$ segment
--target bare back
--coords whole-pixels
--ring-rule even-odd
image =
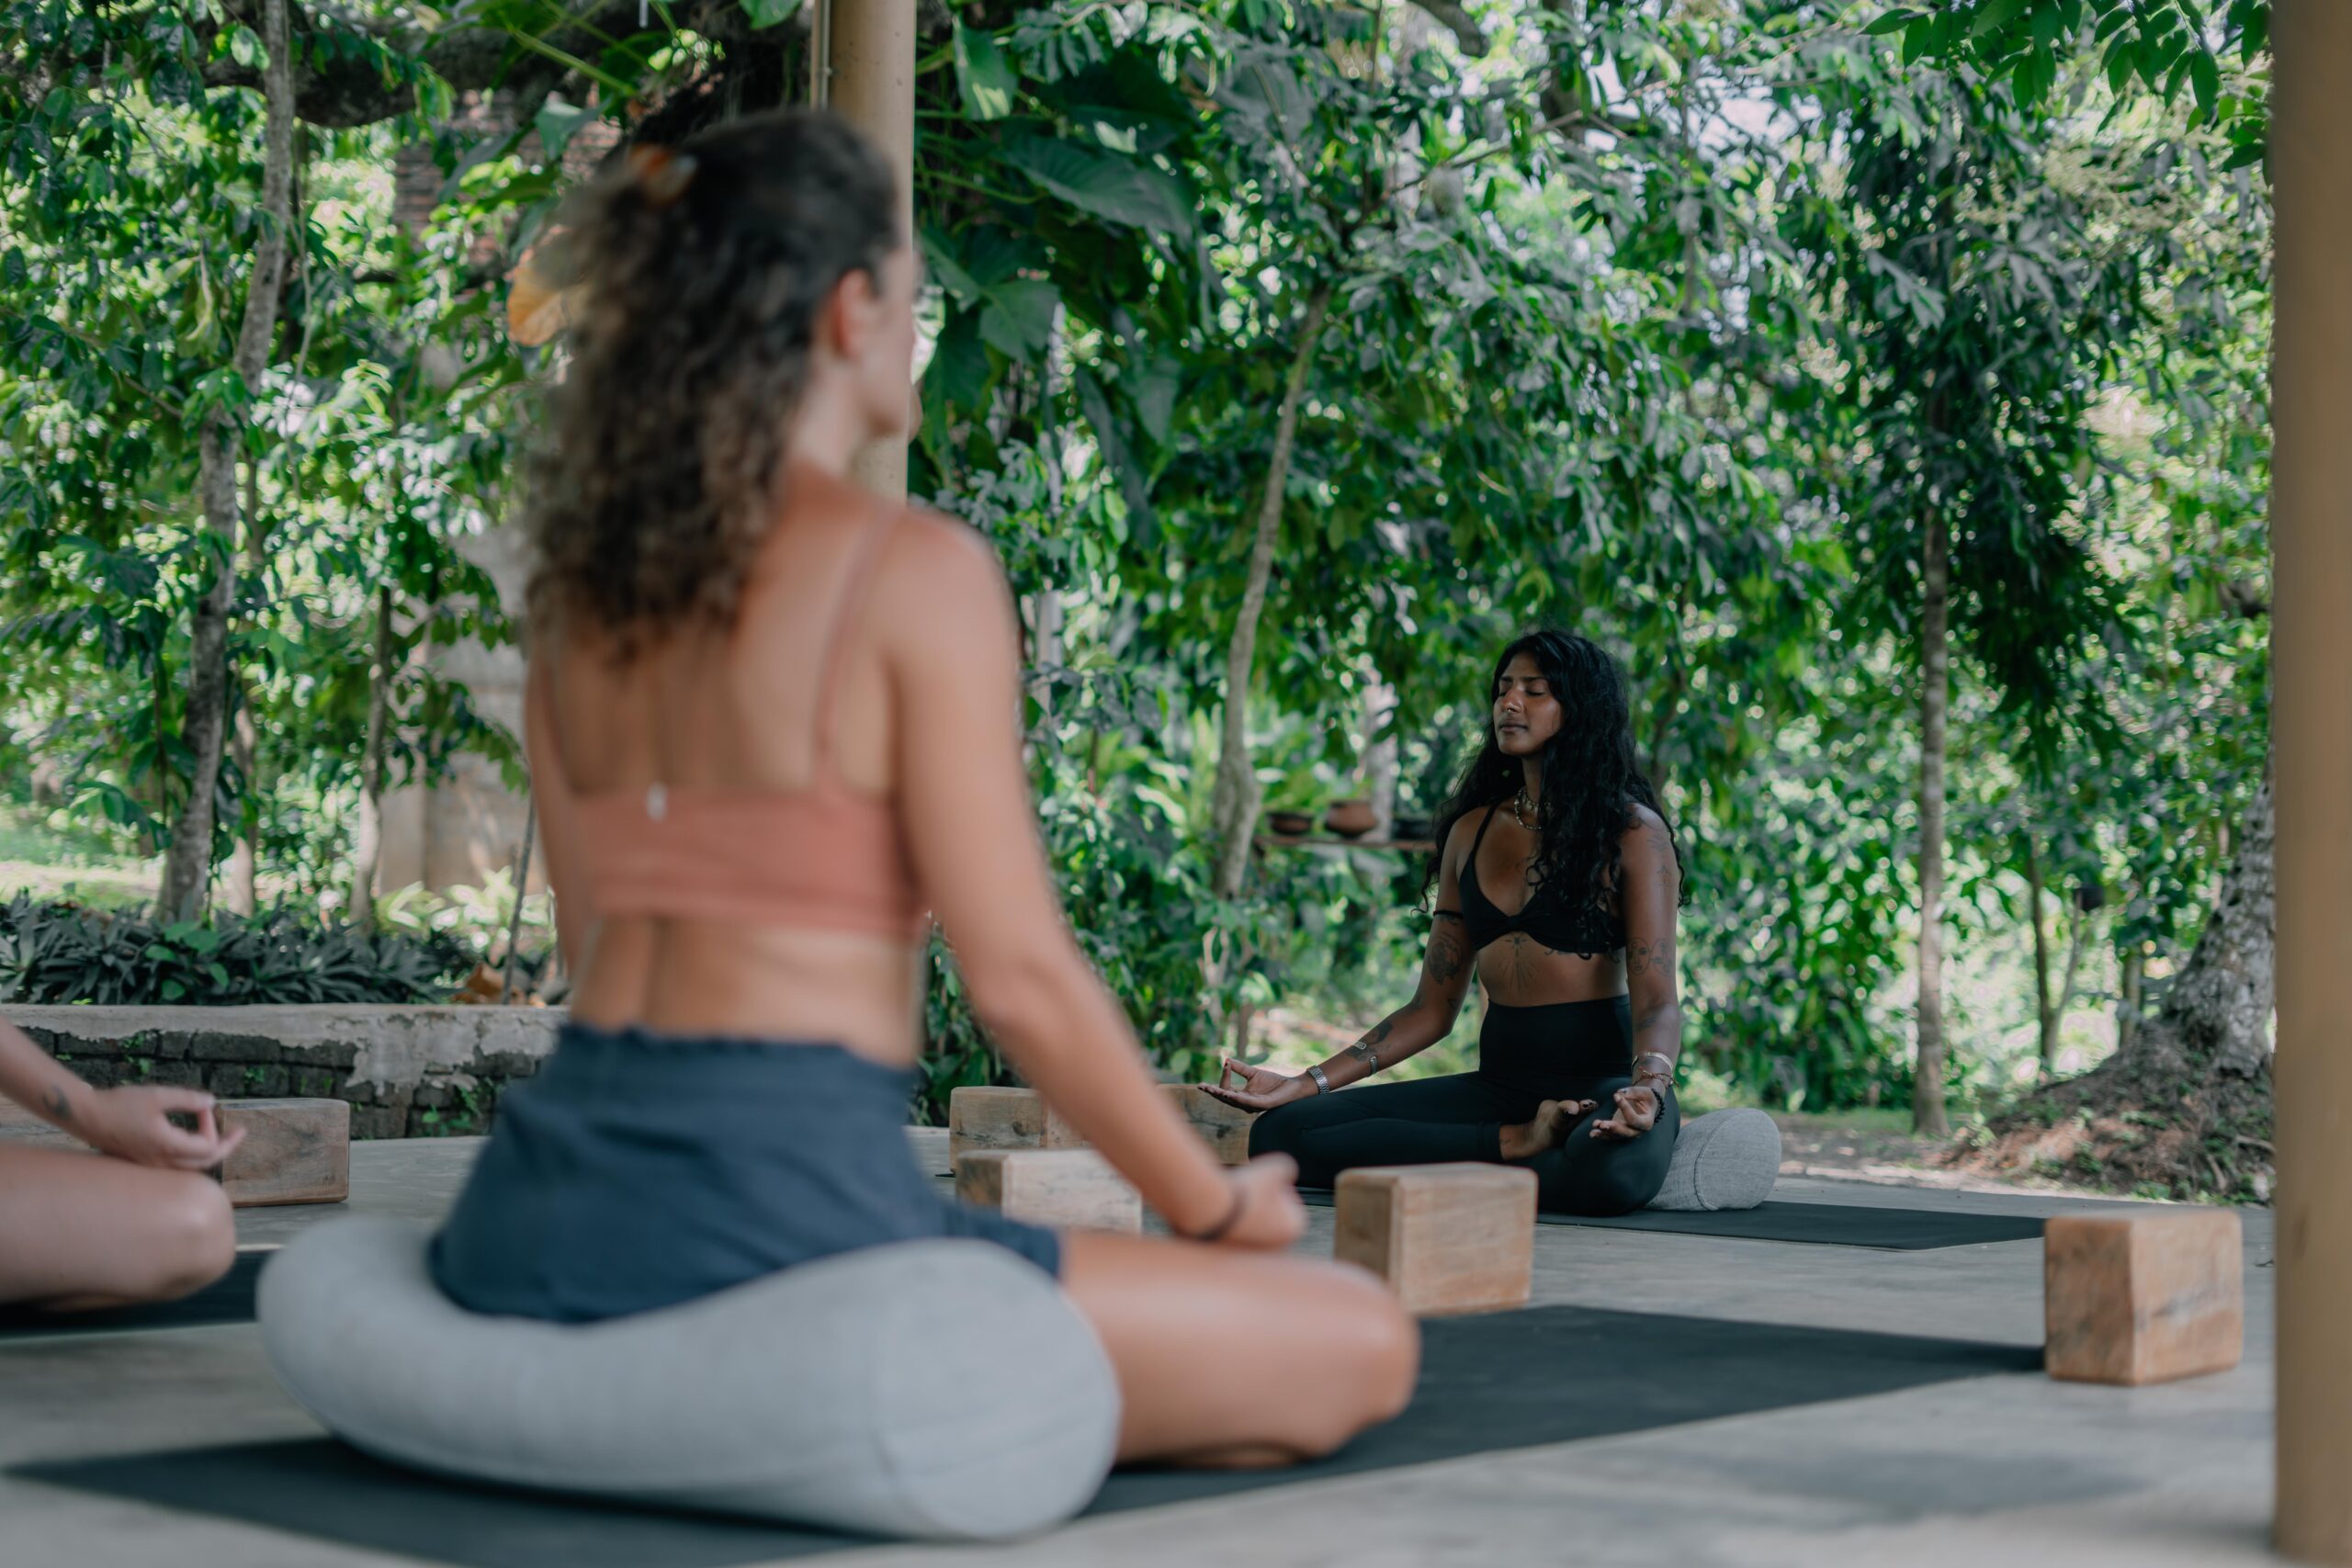
[[[899,707],[887,629],[922,530],[948,526],[929,519],[888,519],[876,500],[842,483],[802,483],[765,539],[746,582],[735,627],[686,629],[616,665],[594,630],[571,637],[554,652],[553,677],[543,687],[551,714],[531,716],[533,752],[554,751],[572,796],[642,793],[653,785],[794,793],[815,784],[829,680],[832,768],[852,791],[886,801],[898,794]],[[656,1031],[838,1043],[887,1062],[912,1058],[917,946],[900,937],[808,926],[629,915],[604,918],[582,905],[577,848],[549,804],[550,877],[572,923],[573,1013],[598,1026],[640,1023]],[[861,542],[884,528],[867,584],[856,584]]]

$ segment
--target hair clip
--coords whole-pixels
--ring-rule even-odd
[[[697,171],[699,163],[694,155],[659,145],[641,145],[630,148],[626,163],[630,176],[639,186],[648,205],[657,209],[669,207],[683,197]]]

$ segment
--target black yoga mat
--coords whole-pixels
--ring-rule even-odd
[[[1998,1373],[2033,1373],[2042,1363],[2038,1348],[1560,1306],[1426,1323],[1421,1381],[1409,1411],[1324,1461],[1280,1472],[1136,1471],[1113,1476],[1090,1512],[1121,1511],[1494,1451],[1594,1438]],[[440,1481],[378,1463],[331,1439],[314,1438],[22,1465],[12,1474],[463,1568],[718,1568],[858,1547],[859,1539],[766,1524],[629,1509]],[[1628,1365],[1643,1369],[1639,1378],[1613,1375]]]
[[[1976,1244],[2041,1238],[2045,1222],[2041,1216],[1987,1214],[1855,1205],[1769,1201],[1749,1210],[1689,1211],[1642,1210],[1624,1216],[1600,1218],[1544,1213],[1537,1217],[1544,1224],[1622,1229],[1896,1250],[1923,1250]],[[1329,1190],[1302,1189],[1301,1197],[1310,1205],[1330,1207],[1335,1199]]]
[[[153,1330],[253,1321],[255,1315],[255,1289],[259,1272],[273,1248],[239,1252],[228,1274],[204,1289],[175,1302],[87,1312],[62,1313],[38,1311],[19,1306],[0,1306],[0,1340],[76,1333]]]

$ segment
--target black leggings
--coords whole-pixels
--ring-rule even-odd
[[[1679,1111],[1670,1092],[1656,1126],[1630,1142],[1592,1137],[1589,1123],[1613,1112],[1612,1092],[1630,1084],[1631,1029],[1628,999],[1618,998],[1546,1007],[1489,1007],[1481,1031],[1479,1070],[1465,1074],[1366,1086],[1291,1103],[1260,1116],[1251,1128],[1250,1153],[1284,1152],[1297,1159],[1301,1187],[1330,1188],[1342,1170],[1365,1166],[1474,1161],[1501,1164],[1500,1128],[1532,1120],[1544,1100],[1591,1100],[1598,1107],[1578,1120],[1563,1145],[1516,1163],[1537,1172],[1539,1206],[1548,1212],[1593,1216],[1625,1214],[1648,1203],[1665,1182]]]

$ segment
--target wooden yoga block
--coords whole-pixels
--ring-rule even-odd
[[[999,1209],[1010,1218],[1061,1228],[1141,1232],[1142,1205],[1137,1191],[1097,1154],[1082,1149],[983,1150],[959,1155],[955,1161],[957,1197],[969,1203]]]
[[[2067,1214],[2050,1219],[2045,1229],[2046,1370],[2053,1378],[2128,1385],[2171,1381],[2230,1369],[2241,1359],[2243,1320],[2243,1256],[2240,1215],[2228,1208],[2185,1208],[2104,1214]]]
[[[341,1100],[288,1098],[219,1101],[218,1113],[226,1129],[245,1129],[244,1141],[231,1154],[221,1172],[221,1182],[235,1207],[345,1202],[349,1195],[351,1106]]]
[[[1248,1163],[1250,1133],[1257,1115],[1217,1100],[1199,1084],[1171,1084],[1163,1086],[1182,1116],[1205,1138],[1221,1162],[1231,1167]]]
[[[1530,1301],[1538,1179],[1527,1168],[1476,1163],[1362,1168],[1342,1172],[1338,1184],[1334,1257],[1367,1268],[1385,1280],[1409,1311],[1426,1316],[1520,1308]]]
[[[348,1198],[350,1105],[333,1099],[261,1099],[217,1101],[217,1114],[224,1128],[244,1127],[246,1137],[218,1174],[234,1207],[345,1201]],[[0,1099],[0,1138],[64,1148],[83,1148],[88,1145],[8,1101]]]
[[[1047,1106],[1038,1091],[1023,1088],[966,1087],[952,1090],[949,1104],[949,1151],[951,1162],[969,1152],[991,1149],[1061,1149],[1084,1147],[1083,1141],[1070,1125]]]

